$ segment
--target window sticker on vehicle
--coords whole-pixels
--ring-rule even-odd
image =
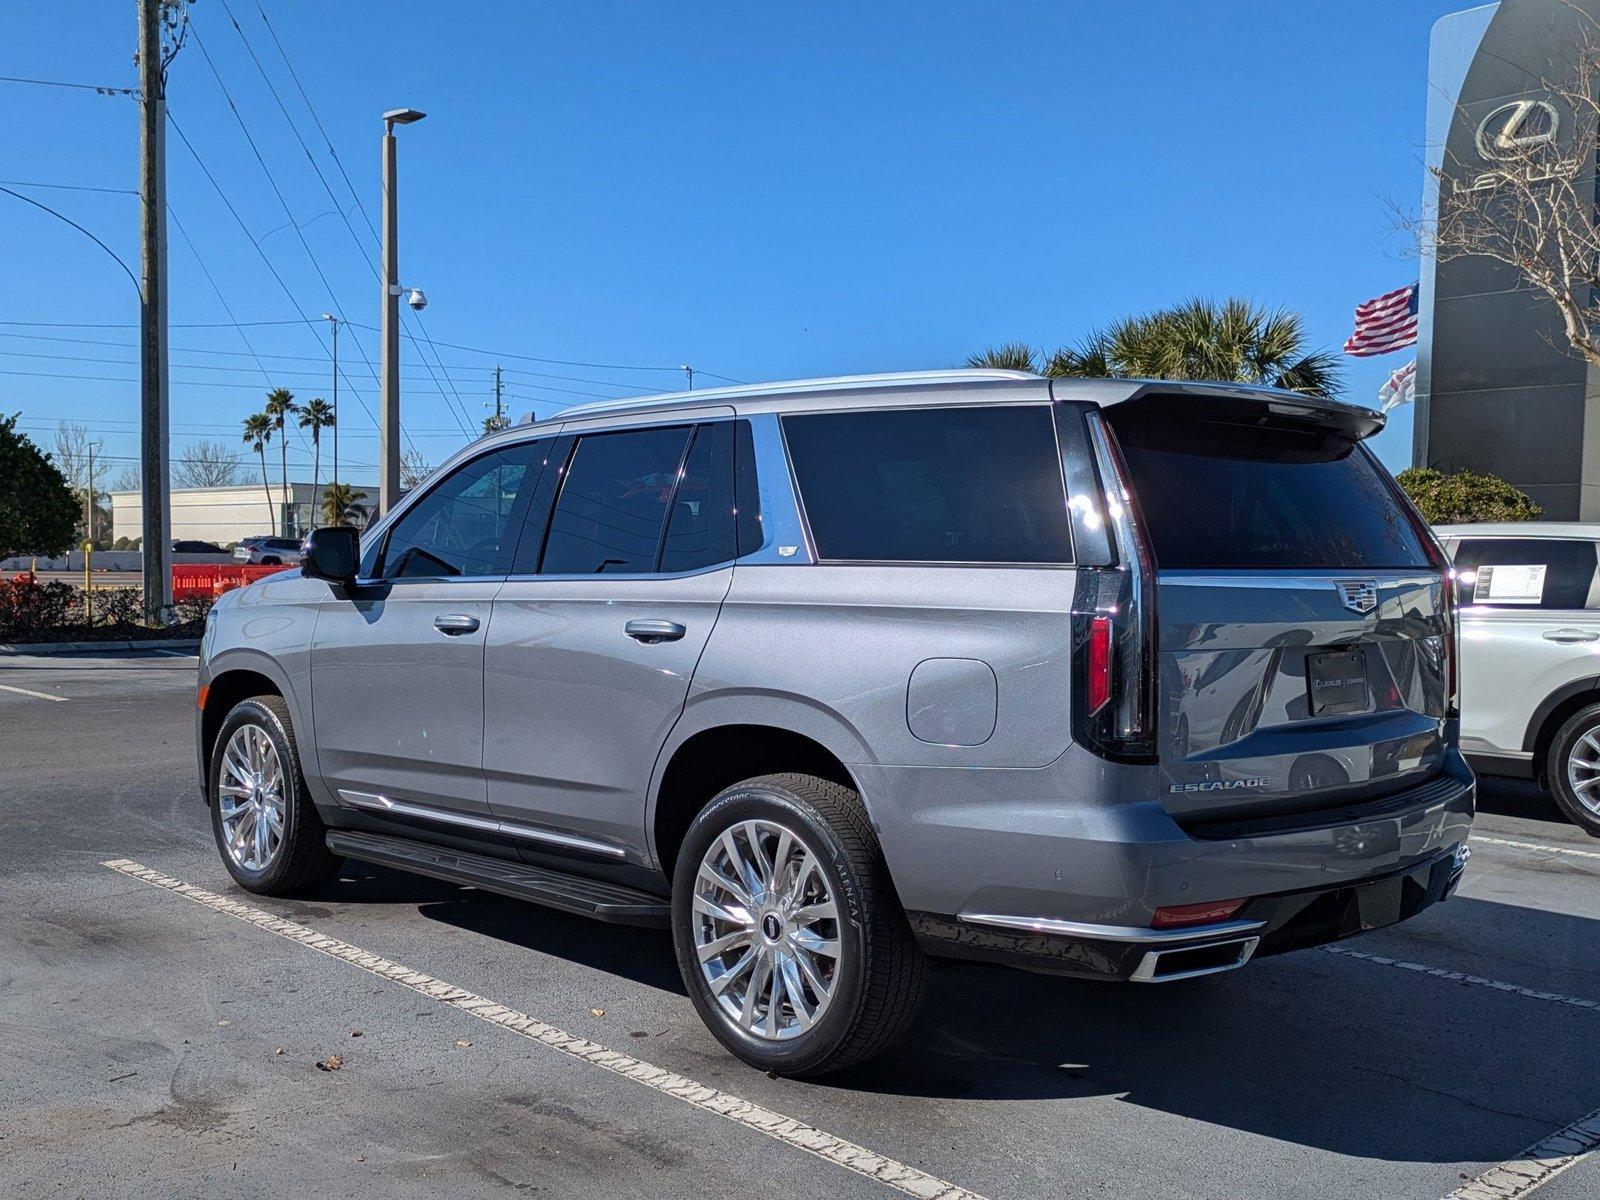
[[[1547,569],[1546,564],[1499,564],[1479,566],[1474,591],[1474,601],[1507,604],[1538,604],[1542,599]]]

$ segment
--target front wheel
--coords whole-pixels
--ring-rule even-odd
[[[923,963],[857,793],[840,785],[802,774],[750,778],[721,792],[691,823],[674,871],[672,918],[678,962],[691,998],[712,1033],[737,1057],[760,1069],[797,1077],[834,1071],[875,1055],[902,1033],[917,1011],[924,988]]]
[[[214,835],[226,867],[237,882],[248,891],[270,895],[287,895],[319,885],[336,873],[340,860],[326,848],[326,830],[310,797],[301,768],[287,704],[277,695],[262,695],[239,702],[225,717],[213,746],[209,778],[209,795]]]
[[[1552,741],[1545,766],[1546,774],[1557,803],[1568,817],[1592,836],[1600,837],[1600,704],[1592,704],[1576,712],[1560,727]]]

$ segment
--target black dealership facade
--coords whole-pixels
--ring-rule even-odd
[[[1550,520],[1600,520],[1600,371],[1566,350],[1553,308],[1524,287],[1511,269],[1481,257],[1438,263],[1426,255],[1422,263],[1414,462],[1449,471],[1467,468],[1500,476],[1534,497]],[[1429,169],[1424,200],[1425,215],[1436,210],[1438,185],[1433,170],[1443,168],[1446,187],[1470,186],[1493,173],[1492,142],[1483,132],[1513,120],[1570,139],[1575,121],[1561,113],[1539,80],[1561,78],[1569,71],[1587,21],[1600,19],[1600,0],[1503,0],[1498,4],[1453,14],[1435,24],[1430,47],[1426,148]]]

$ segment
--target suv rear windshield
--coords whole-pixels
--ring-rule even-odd
[[[1363,569],[1427,567],[1429,558],[1382,469],[1368,453],[1343,433],[1288,418],[1263,420],[1261,405],[1237,406],[1219,398],[1203,412],[1175,411],[1156,400],[1115,407],[1105,414],[1121,448],[1158,565],[1168,568],[1310,568]]]
[[[818,555],[824,560],[988,563],[1069,563],[1072,556],[1067,504],[1051,411],[1045,405],[824,413],[784,417],[783,429]]]

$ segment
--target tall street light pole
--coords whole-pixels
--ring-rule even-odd
[[[381,325],[381,382],[379,515],[385,514],[400,497],[399,356],[399,294],[397,231],[397,185],[395,124],[412,124],[426,115],[415,109],[400,108],[383,112],[382,170],[383,212],[382,218],[383,302]]]
[[[332,391],[333,421],[332,425],[333,437],[333,486],[337,488],[339,478],[338,471],[338,433],[339,415],[338,382],[339,378],[338,359],[338,350],[339,318],[324,312],[321,318],[331,323],[332,335]]]
[[[140,380],[142,528],[142,580],[146,619],[155,624],[172,605],[169,494],[169,413],[166,269],[167,262],[164,69],[161,30],[162,0],[138,0],[141,103],[141,210],[142,282]]]

